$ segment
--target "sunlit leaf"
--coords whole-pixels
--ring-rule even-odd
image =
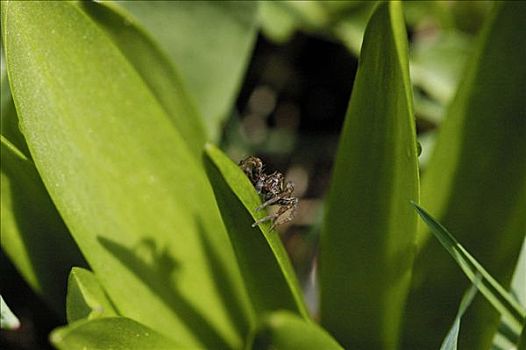
[[[191,103],[179,76],[169,59],[164,55],[156,45],[139,26],[133,18],[116,6],[110,6],[111,3],[90,2],[81,2],[82,7],[108,34],[141,76],[161,105],[172,119],[176,127],[189,147],[196,155],[200,155],[206,140],[205,130],[202,124],[202,120],[195,108]]]
[[[85,266],[85,262],[48,195],[31,159],[27,145],[18,125],[18,118],[9,87],[4,55],[3,46],[0,53],[1,61],[0,87],[1,97],[0,105],[1,155],[1,192],[0,225],[2,249],[31,287],[48,302],[61,318],[64,318],[65,288],[67,274],[72,266]]]
[[[92,319],[100,317],[117,316],[116,311],[106,295],[102,287],[97,280],[96,276],[90,271],[82,268],[74,267],[69,276],[68,283],[67,302],[66,300],[67,310],[67,316],[68,324],[83,319]]]
[[[177,341],[184,345],[221,348],[240,347],[248,327],[246,297],[228,239],[213,200],[213,195],[200,162],[189,149],[173,122],[143,79],[104,31],[73,2],[21,2],[13,1],[3,6],[3,31],[7,65],[14,99],[23,132],[38,170],[55,204],[94,272],[119,312],[169,337],[177,336]]]
[[[62,350],[107,349],[118,350],[127,350],[164,349],[169,350],[186,349],[172,340],[145,326],[137,322],[127,318],[121,317],[110,317],[86,321],[84,320],[75,322],[71,325],[58,329],[52,332],[50,339],[52,343],[57,349]],[[178,338],[175,334],[173,338]]]
[[[0,294],[0,328],[3,329],[11,330],[16,329],[20,327],[20,322],[18,318],[14,315],[8,306],[5,302],[2,296]]]

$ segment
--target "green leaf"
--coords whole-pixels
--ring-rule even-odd
[[[78,321],[71,325],[54,330],[51,334],[50,339],[52,344],[59,350],[109,349],[116,350],[133,350],[156,349],[185,349],[182,346],[152,329],[130,319],[122,317],[108,317],[85,321]]]
[[[65,314],[65,287],[69,270],[73,265],[86,266],[85,261],[58,213],[43,184],[30,157],[28,148],[24,138],[18,127],[18,118],[8,83],[3,46],[0,54],[2,70],[0,78],[1,100],[0,112],[1,130],[0,142],[1,156],[1,187],[0,228],[2,249],[27,282],[53,309],[62,318]]]
[[[12,98],[11,94],[6,70],[5,69],[5,60],[3,47],[0,46],[1,71],[0,78],[0,132],[6,139],[23,153],[26,158],[29,158],[29,152],[23,136],[20,131],[18,125],[18,120],[15,107]]]
[[[0,329],[12,330],[17,329],[20,327],[20,322],[18,319],[12,312],[8,306],[5,302],[2,296],[0,294]]]
[[[480,281],[481,277],[480,275],[476,275],[474,282],[471,286],[465,293],[462,299],[456,316],[454,322],[442,344],[439,350],[457,350],[457,346],[460,329],[460,322],[462,317],[468,308],[471,304],[476,294],[478,286],[477,285]]]
[[[429,96],[445,105],[449,104],[456,90],[469,53],[473,52],[472,41],[470,37],[458,31],[451,30],[441,33],[435,40],[423,39],[416,41],[412,48],[411,73],[412,82],[426,92]]]
[[[513,275],[512,284],[512,292],[516,297],[520,304],[526,307],[526,236],[523,242],[520,255]]]
[[[185,346],[223,348],[240,347],[248,328],[246,296],[232,250],[214,202],[212,192],[199,159],[193,156],[172,121],[142,78],[104,31],[75,4],[68,2],[15,2],[5,2],[3,30],[7,64],[14,99],[23,132],[38,170],[53,200],[97,277],[121,314],[134,319],[168,337],[176,335],[179,342]]]
[[[442,245],[454,259],[468,278],[473,282],[480,291],[499,313],[513,320],[512,326],[514,331],[519,332],[522,324],[526,319],[526,309],[521,306],[466,250],[447,230],[428,213],[423,209],[414,203],[413,204],[419,215]],[[478,281],[479,277],[480,274],[480,281]]]
[[[267,215],[262,211],[256,212],[255,208],[261,205],[261,201],[253,186],[240,168],[216,147],[208,143],[204,160],[209,179],[212,185],[218,205],[232,244],[255,311],[257,316],[261,316],[266,313],[282,309],[290,310],[300,315],[304,318],[309,318],[292,266],[278,234],[275,230],[271,230],[268,222],[252,228],[253,222]]]
[[[90,271],[82,268],[74,267],[69,275],[68,284],[68,288],[66,304],[67,308],[67,319],[69,324],[79,320],[84,319],[90,320],[95,318],[102,317],[116,316],[117,313],[94,274]]]
[[[418,200],[418,180],[417,151],[411,89],[408,71],[407,44],[400,3],[390,2],[378,6],[367,27],[351,99],[340,142],[327,203],[326,217],[321,239],[320,255],[321,323],[346,347],[396,349],[406,296],[410,283],[417,219],[416,215],[409,204],[409,200]]]
[[[462,241],[465,246],[500,282],[504,287],[508,288],[526,230],[526,120],[526,102],[523,85],[526,80],[526,50],[516,48],[526,47],[526,2],[495,2],[494,10],[480,36],[473,56],[469,59],[457,93],[442,124],[434,151],[424,173],[422,185],[422,205]],[[462,293],[468,283],[436,242],[429,242],[430,232],[425,226],[420,226],[418,236],[419,255],[416,259],[412,290],[407,317],[407,344],[403,347],[414,348],[438,347],[451,322],[450,315],[454,314]],[[499,324],[499,315],[482,298],[478,298],[463,319],[464,332],[460,336],[460,348],[473,349],[485,349],[490,347],[493,336]]]
[[[2,135],[0,136],[1,164],[1,204],[0,213],[2,249],[15,265],[20,273],[32,288],[48,302],[62,318],[65,314],[64,306],[66,298],[65,287],[69,271],[72,266],[87,266],[78,248],[52,202],[41,180],[33,162]]]
[[[269,39],[278,43],[284,43],[290,39],[296,30],[298,24],[296,18],[288,11],[284,7],[284,1],[261,1],[259,11],[261,27],[261,32]]]
[[[93,18],[101,28],[103,28],[140,75],[172,120],[191,150],[195,152],[196,156],[200,156],[206,140],[205,132],[201,119],[182,85],[181,80],[168,58],[161,52],[159,48],[147,35],[133,18],[120,8],[109,3],[100,3],[88,1],[80,3],[85,12]]]
[[[255,42],[257,18],[257,2],[223,1],[200,1],[196,2],[180,1],[126,1],[117,3],[130,11],[150,32],[176,65],[190,94],[194,100],[207,129],[209,138],[218,141],[224,121],[230,114]]]
[[[263,34],[272,40],[281,43],[290,39],[295,32],[300,30],[317,35],[326,35],[330,33],[340,40],[354,55],[359,55],[360,50],[366,25],[376,5],[376,1],[263,1],[260,5],[260,20]]]
[[[327,350],[338,349],[343,349],[326,331],[314,323],[303,319],[292,313],[284,311],[277,311],[266,316],[254,331],[249,348],[256,350],[274,349],[287,350],[294,350],[299,349],[310,350],[308,349],[316,350],[323,349]]]
[[[517,350],[526,350],[526,322],[524,322],[522,330],[519,341],[517,345]]]

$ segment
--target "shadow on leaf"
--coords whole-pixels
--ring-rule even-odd
[[[177,271],[181,265],[169,254],[166,248],[160,248],[157,243],[153,238],[147,238],[140,241],[133,250],[105,237],[98,237],[99,243],[118,259],[146,285],[163,303],[175,313],[204,345],[213,347],[219,349],[225,349],[230,347],[225,340],[209,322],[204,315],[197,310],[181,293],[177,288],[175,283],[169,283],[173,278],[173,274],[177,275]]]

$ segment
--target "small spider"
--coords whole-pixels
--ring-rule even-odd
[[[279,209],[274,213],[264,217],[253,223],[252,228],[264,222],[272,221],[271,230],[277,225],[291,221],[295,214],[298,204],[298,199],[292,195],[295,187],[291,181],[285,182],[284,176],[279,172],[276,171],[270,174],[265,174],[263,170],[264,167],[262,162],[258,157],[250,156],[238,163],[240,167],[249,179],[264,202],[263,204],[256,208],[256,212],[272,205],[280,205]],[[277,221],[281,216],[289,211],[288,216],[280,222]]]

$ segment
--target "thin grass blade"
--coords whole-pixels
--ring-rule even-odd
[[[445,248],[465,274],[477,287],[481,293],[493,306],[499,313],[508,317],[513,320],[512,329],[518,334],[521,330],[522,324],[526,319],[526,309],[519,304],[463,247],[445,228],[428,213],[414,202],[413,205],[420,216],[440,243]],[[480,282],[476,283],[478,274],[481,276]]]

